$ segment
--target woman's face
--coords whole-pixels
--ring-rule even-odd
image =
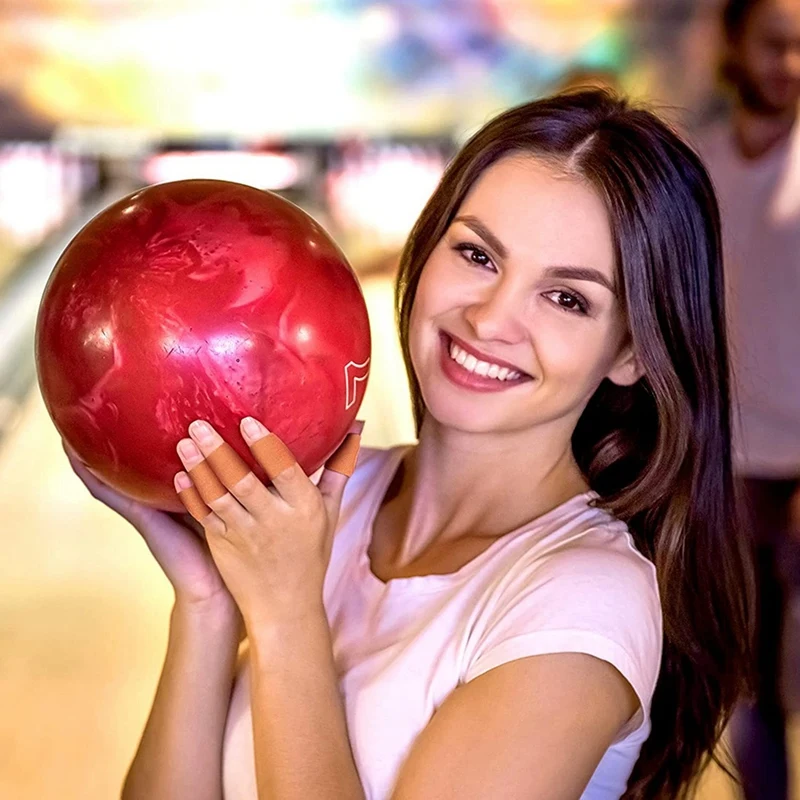
[[[624,314],[618,296],[612,236],[604,203],[590,186],[529,155],[513,155],[500,160],[484,172],[464,200],[454,220],[423,268],[410,319],[409,344],[412,361],[428,411],[442,424],[470,432],[512,432],[560,421],[573,428],[588,400],[605,376],[618,383],[631,384],[639,377],[636,361],[627,347]]]

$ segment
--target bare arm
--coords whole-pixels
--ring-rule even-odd
[[[567,653],[522,658],[491,670],[453,691],[419,736],[402,768],[392,800],[469,800],[473,798],[501,797],[505,800],[578,800],[607,748],[640,705],[631,686],[613,666],[587,655]]]
[[[623,676],[608,663],[588,655],[567,653],[523,658],[495,668],[453,691],[418,737],[400,773],[392,800],[468,800],[498,796],[508,800],[578,800],[606,750],[640,705],[635,693]],[[352,755],[325,627],[321,618],[282,632],[251,636],[251,681],[256,769],[259,798],[364,798]]]
[[[151,712],[135,757],[129,770],[122,792],[122,800],[222,800],[221,763],[222,739],[229,705],[238,645],[243,628],[240,614],[214,563],[200,526],[188,514],[170,514],[147,507],[110,488],[92,474],[65,444],[65,451],[76,474],[95,498],[128,520],[139,533],[173,587],[176,599],[172,612],[167,654]]]
[[[122,794],[122,800],[222,800],[222,741],[233,681],[240,630],[240,618],[225,608],[201,609],[177,602],[172,611],[167,654],[151,712],[136,755],[128,772]]]
[[[344,708],[333,658],[329,627],[324,609],[294,624],[283,628],[250,631],[250,655],[254,742],[259,799],[282,800],[363,800],[364,795],[350,746]]]

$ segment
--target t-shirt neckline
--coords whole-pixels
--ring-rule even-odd
[[[404,456],[414,445],[398,445],[390,451],[373,483],[373,495],[362,528],[364,532],[359,544],[358,565],[364,581],[384,592],[397,590],[415,593],[425,593],[451,587],[464,581],[499,549],[510,541],[544,524],[553,516],[579,501],[587,503],[600,496],[591,490],[573,496],[545,513],[496,539],[487,548],[454,572],[393,578],[385,582],[373,572],[368,549],[372,541],[374,524],[382,500]]]

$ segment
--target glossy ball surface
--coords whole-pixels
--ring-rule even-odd
[[[317,470],[342,441],[359,408],[369,372],[370,340],[367,312],[357,279],[340,250],[324,230],[302,210],[275,194],[224,181],[188,180],[147,187],[119,201],[96,216],[73,239],[56,264],[42,298],[36,329],[36,360],[40,387],[48,410],[60,434],[102,480],[136,500],[164,510],[183,511],[172,484],[175,473],[183,468],[174,449],[194,419],[206,419],[245,458],[262,480],[267,480],[239,434],[239,420],[251,414],[284,440],[308,475]]]

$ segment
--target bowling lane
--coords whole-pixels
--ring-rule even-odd
[[[23,405],[18,422],[0,449],[0,494],[6,555],[0,562],[0,741],[0,797],[21,800],[40,798],[99,800],[118,796],[122,777],[147,713],[163,655],[171,590],[135,531],[102,506],[94,502],[70,470],[39,394],[34,390]]]
[[[118,186],[99,195],[82,207],[68,225],[49,237],[43,245],[25,254],[13,269],[7,269],[3,277],[0,295],[0,440],[13,423],[35,379],[35,371],[33,358],[35,322],[40,298],[53,266],[66,245],[83,225],[103,208],[129,191],[129,187]]]
[[[151,699],[163,654],[172,592],[135,531],[91,498],[71,472],[34,382],[33,333],[40,295],[58,255],[81,226],[99,210],[128,192],[130,187],[116,187],[84,206],[71,223],[16,267],[0,298],[0,509],[6,557],[0,560],[0,708],[0,798],[53,798],[97,800],[118,796],[125,769],[137,742]]]
[[[172,591],[135,530],[91,498],[69,468],[35,385],[20,396],[14,422],[0,442],[0,506],[5,553],[0,562],[0,769],[0,797],[15,800],[106,800],[118,796],[120,785],[148,713],[164,653]],[[365,406],[366,418],[376,420],[367,443],[384,444],[406,438],[408,419],[394,427],[388,418],[399,399],[398,354],[388,327],[376,338],[374,355],[388,375],[372,384],[372,405]],[[31,308],[58,251],[55,245],[19,297],[22,307]],[[733,800],[734,795],[718,772],[711,771],[699,800]],[[372,285],[367,303],[385,320],[392,293],[385,279]],[[795,730],[793,752],[800,767],[800,738]]]

